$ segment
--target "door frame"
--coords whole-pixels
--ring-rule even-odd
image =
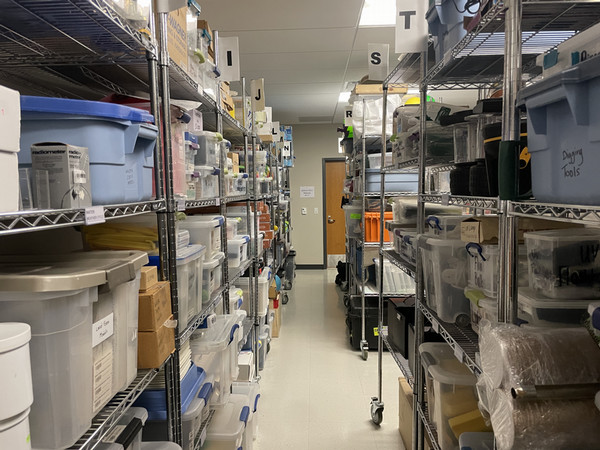
[[[327,268],[327,212],[326,208],[327,204],[326,200],[327,198],[326,171],[326,163],[331,162],[346,162],[346,157],[328,157],[326,158],[322,158],[322,199],[323,221],[323,266],[326,270]]]

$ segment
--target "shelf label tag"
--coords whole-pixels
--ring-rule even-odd
[[[434,331],[435,332],[439,334],[439,323],[437,321],[433,320],[432,323],[432,327]]]
[[[219,64],[219,68],[221,72],[221,81],[240,81],[240,66],[239,43],[238,37],[223,37],[219,36],[218,40]]]
[[[252,111],[264,111],[265,109],[264,81],[264,77],[259,79],[253,80],[251,82],[251,89]]]
[[[441,204],[444,206],[448,206],[450,201],[450,195],[451,194],[445,193],[441,195]]]
[[[215,200],[215,204],[216,206],[220,206],[220,198],[217,197]]]
[[[84,219],[85,225],[92,225],[102,223],[106,221],[104,213],[104,206],[94,206],[85,208],[85,217]]]
[[[454,354],[457,359],[462,363],[463,361],[464,353],[462,349],[456,343],[456,346],[454,350]]]
[[[177,202],[177,211],[185,211],[186,209],[186,200],[184,199],[178,199]]]
[[[426,0],[396,0],[396,16],[395,39],[395,53],[417,53],[427,51],[428,29],[428,24],[426,18],[426,13],[429,2]]]

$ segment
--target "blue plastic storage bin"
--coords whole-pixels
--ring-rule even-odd
[[[537,200],[543,202],[600,205],[600,178],[597,171],[600,166],[600,96],[600,58],[592,58],[522,90],[519,95],[519,103],[526,105],[528,120],[528,147],[531,157],[532,187],[533,193]]]
[[[466,0],[435,0],[435,4],[431,6],[426,15],[429,26],[429,32],[433,37],[436,63],[441,61],[446,53],[458,43],[467,33],[463,25],[463,19],[475,15],[466,11],[462,12],[465,8]]]
[[[386,174],[385,179],[385,190],[389,192],[418,192],[418,174],[414,173],[395,173],[393,174]],[[366,169],[366,184],[365,188],[366,192],[380,192],[381,180],[381,176],[380,169]]]
[[[152,189],[154,160],[153,156],[158,132],[153,116],[142,110],[110,103],[56,98],[21,96],[21,136],[19,158],[19,165],[31,166],[31,144],[43,142],[60,142],[89,148],[90,172],[93,204],[114,204],[149,200],[152,196]]]

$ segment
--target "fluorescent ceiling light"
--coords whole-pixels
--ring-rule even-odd
[[[344,102],[348,102],[349,99],[351,95],[351,92],[341,92],[339,95],[338,102],[342,103]]]
[[[394,26],[396,22],[396,0],[364,0],[364,3],[360,20],[359,26],[364,27],[387,26]]]

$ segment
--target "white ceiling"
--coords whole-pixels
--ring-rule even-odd
[[[242,75],[248,81],[254,78],[265,78],[266,105],[272,106],[274,119],[286,124],[311,123],[342,123],[344,104],[338,104],[339,93],[343,91],[347,82],[356,82],[368,73],[367,62],[367,44],[372,43],[389,43],[392,53],[394,46],[394,29],[389,27],[381,28],[359,28],[358,24],[363,0],[257,0],[245,1],[223,0],[201,0],[202,17],[223,36],[238,36],[240,45],[240,62]],[[390,68],[394,65],[398,55],[390,53]]]

